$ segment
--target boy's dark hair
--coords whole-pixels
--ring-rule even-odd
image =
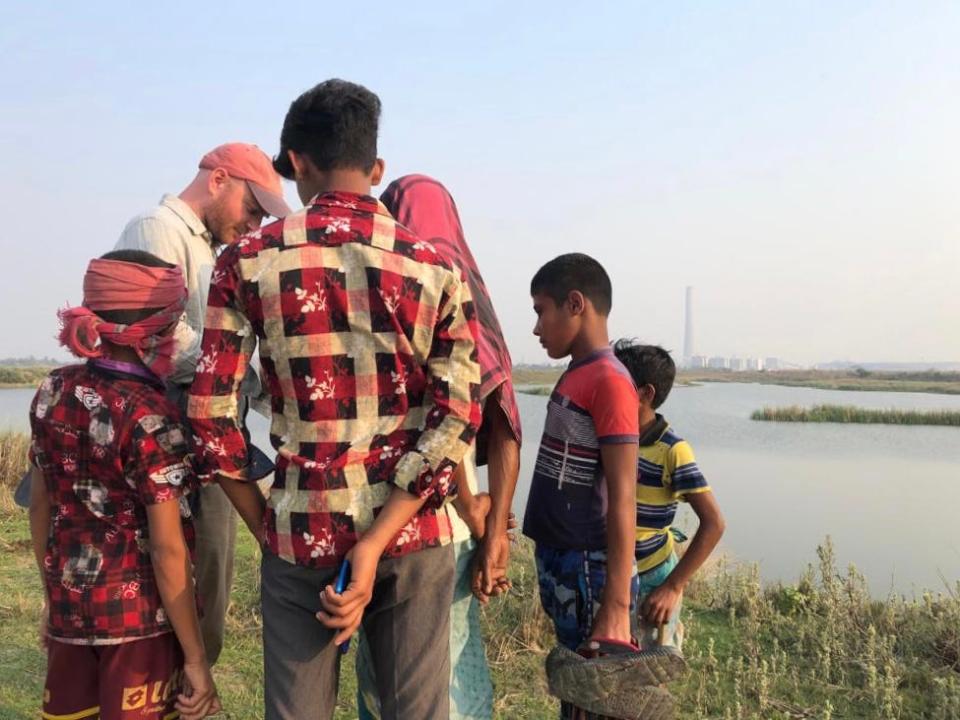
[[[99,259],[133,263],[148,267],[159,267],[172,268],[176,266],[146,251],[131,249],[122,249],[106,253]],[[135,323],[152,315],[162,308],[146,308],[144,309],[105,310],[94,311],[97,315],[107,322],[127,325]]]
[[[288,149],[307,155],[319,170],[354,169],[370,172],[377,158],[377,137],[381,104],[377,95],[360,85],[339,79],[330,79],[319,84],[304,93],[291,103],[282,128],[279,153],[273,160],[274,169],[283,177],[289,180],[294,179],[294,169],[288,157]]]
[[[548,295],[558,306],[566,301],[571,291],[577,290],[590,300],[598,313],[605,316],[609,314],[612,304],[612,289],[609,277],[602,265],[590,256],[580,253],[569,253],[557,257],[542,266],[533,277],[530,288],[531,295],[540,294]]]
[[[655,393],[652,405],[654,409],[659,408],[666,399],[672,388],[676,373],[676,366],[669,352],[660,346],[639,344],[636,340],[620,339],[614,343],[614,352],[616,356],[629,372],[638,389],[648,384],[654,387]]]

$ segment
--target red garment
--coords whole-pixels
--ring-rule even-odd
[[[173,631],[155,637],[107,646],[78,646],[55,641],[49,643],[43,708],[44,718],[54,718],[114,720],[168,720],[179,716],[175,711],[176,698],[182,690],[183,653]]]
[[[140,377],[81,364],[56,369],[42,382],[29,411],[32,430],[30,461],[42,472],[52,509],[51,530],[44,559],[50,636],[74,644],[110,644],[169,632],[171,627],[162,608],[149,552],[146,505],[171,501],[179,502],[188,544],[192,541],[193,532],[185,496],[194,486],[195,476],[186,459],[188,449],[186,433],[175,420],[178,411],[166,400],[162,386]]]
[[[482,401],[494,396],[503,411],[517,442],[521,442],[521,423],[512,381],[512,361],[491,298],[475,260],[466,242],[456,206],[450,194],[441,183],[425,175],[406,175],[392,182],[381,195],[381,200],[395,218],[423,240],[430,242],[439,254],[462,273],[470,288],[479,328],[478,343],[478,359],[481,370],[480,394]],[[489,427],[481,426],[477,439],[477,462],[481,465],[486,463],[486,443]]]
[[[146,366],[162,378],[172,371],[173,335],[164,332],[178,321],[185,307],[187,292],[180,267],[148,267],[136,263],[112,260],[94,259],[89,264],[84,279],[84,301],[81,307],[63,309],[57,313],[61,323],[59,342],[80,358],[102,357],[101,339],[119,345],[133,348]],[[138,322],[128,325],[107,322],[98,315],[98,311],[148,309],[159,308],[156,313]]]
[[[522,532],[541,546],[562,550],[594,551],[606,549],[607,488],[602,465],[601,446],[613,444],[637,444],[639,440],[639,398],[632,378],[608,345],[569,365],[556,384],[547,406],[547,414],[526,507]]]
[[[236,401],[241,379],[257,345],[272,407],[271,442],[279,453],[265,517],[267,549],[287,561],[310,567],[335,567],[374,520],[395,486],[428,501],[387,548],[387,555],[401,555],[450,542],[452,529],[442,501],[455,487],[452,474],[470,448],[481,419],[475,353],[477,330],[468,287],[440,255],[396,222],[375,198],[346,192],[321,193],[304,209],[242,238],[219,256],[211,283],[201,355],[191,389],[188,413],[206,471],[245,481],[248,461],[246,442],[239,426]]]

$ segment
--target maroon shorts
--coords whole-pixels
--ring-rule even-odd
[[[174,706],[181,687],[183,654],[173,632],[158,636],[111,645],[73,645],[53,640],[49,642],[47,673],[42,716],[45,720],[86,720],[91,717],[106,720],[169,720],[180,717]]]

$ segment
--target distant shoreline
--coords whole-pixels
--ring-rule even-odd
[[[960,395],[960,372],[875,372],[859,370],[843,371],[793,370],[775,371],[750,371],[738,372],[727,370],[680,370],[677,375],[675,386],[693,386],[705,383],[750,383],[846,391],[885,392],[911,392]],[[552,388],[563,372],[565,367],[544,367],[518,366],[513,369],[513,383],[522,394],[548,395],[549,391],[541,388]],[[0,389],[25,389],[36,388],[53,366],[34,366],[0,367]]]
[[[704,383],[750,383],[846,391],[885,392],[914,392],[940,394],[960,394],[960,372],[880,372],[860,370],[842,371],[792,370],[777,371],[682,370],[677,373],[676,386],[689,386]],[[520,392],[529,392],[523,386],[553,386],[563,371],[564,367],[539,367],[521,366],[514,368],[513,379]],[[528,394],[543,394],[535,392]]]
[[[49,365],[35,365],[31,366],[0,366],[0,389],[35,389],[55,366]]]
[[[960,394],[960,373],[928,372],[917,373],[836,371],[748,371],[744,372],[724,371],[681,371],[677,378],[697,382],[740,383],[752,383],[846,391],[883,392],[912,392],[942,394]]]

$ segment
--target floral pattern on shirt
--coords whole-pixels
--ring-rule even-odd
[[[469,448],[480,422],[479,371],[476,354],[477,327],[468,286],[430,243],[419,240],[390,216],[383,205],[369,197],[344,192],[319,195],[303,210],[264,227],[225,250],[217,262],[209,295],[201,359],[216,357],[216,362],[200,362],[192,388],[188,411],[195,434],[195,449],[205,472],[245,480],[247,447],[236,416],[238,387],[257,345],[272,408],[271,442],[278,451],[277,468],[265,517],[267,548],[285,560],[315,567],[336,565],[373,521],[394,486],[427,499],[426,505],[388,548],[387,555],[403,554],[450,541],[450,523],[442,504],[453,491],[452,472]]]

